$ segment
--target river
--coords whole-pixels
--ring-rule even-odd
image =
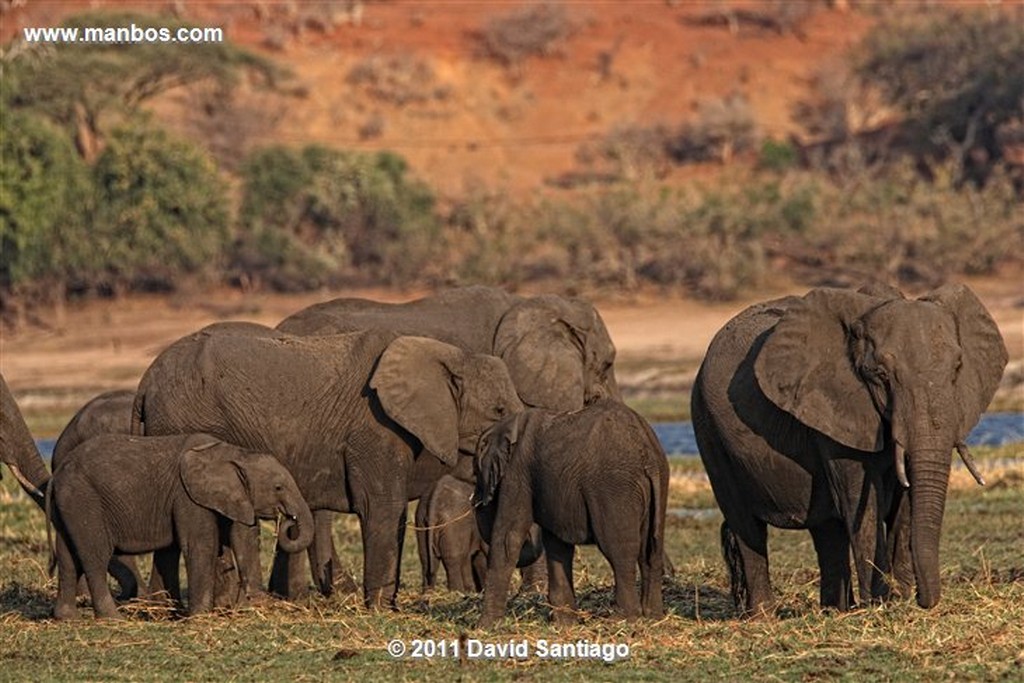
[[[989,413],[984,415],[968,437],[967,442],[969,446],[997,446],[1024,441],[1024,413]],[[653,428],[667,453],[673,456],[694,456],[698,455],[692,424],[688,422],[674,422],[654,423]],[[55,440],[45,439],[37,442],[44,457],[49,459]]]

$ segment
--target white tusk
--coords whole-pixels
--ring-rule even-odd
[[[894,442],[895,460],[895,465],[898,482],[905,488],[910,488],[910,484],[907,478],[906,469],[906,455],[904,447],[898,442]]]
[[[16,479],[27,492],[34,497],[41,499],[45,497],[45,494],[39,489],[22,474],[17,466],[8,463],[8,467],[9,467]]]
[[[958,442],[955,446],[957,452],[961,458],[968,470],[979,485],[985,486],[986,482],[978,470],[976,463],[965,442]]]

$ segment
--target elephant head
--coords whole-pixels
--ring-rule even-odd
[[[842,445],[861,451],[892,454],[897,479],[910,488],[912,511],[910,535],[918,603],[923,607],[933,607],[940,599],[938,548],[953,448],[957,449],[974,471],[963,441],[993,396],[1009,356],[995,323],[970,288],[950,284],[912,301],[876,288],[869,293],[827,289],[814,290],[788,308],[765,341],[753,365],[761,389],[772,402],[807,425]]]
[[[602,397],[621,399],[613,368],[616,350],[601,317],[591,304],[581,300],[547,295],[522,300],[509,308],[496,328],[493,350],[507,365],[520,397],[526,405],[562,411],[576,410]]]
[[[426,450],[432,453],[448,466],[455,466],[460,452],[474,453],[480,435],[492,424],[506,415],[517,413],[523,409],[506,366],[498,357],[469,353],[451,345],[424,337],[404,336],[391,341],[381,355],[370,381],[386,414],[418,439]]]
[[[45,490],[50,479],[50,475],[18,407],[2,375],[0,375],[0,461],[7,465],[21,486],[38,505],[43,506]]]
[[[481,436],[478,452],[476,472],[476,486],[473,499],[475,507],[482,508],[491,504],[501,480],[507,468],[518,441],[523,414],[517,414],[499,422]],[[484,535],[485,539],[490,539],[489,529]]]
[[[255,524],[257,519],[274,519],[280,514],[285,518],[278,528],[278,543],[288,552],[298,552],[306,549],[313,540],[314,527],[312,514],[288,470],[270,454],[243,450],[210,438],[194,445],[181,456],[180,477],[188,495],[196,504],[215,511],[236,522],[251,526]]]

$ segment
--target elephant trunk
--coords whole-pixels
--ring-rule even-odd
[[[924,608],[931,608],[939,602],[941,594],[939,575],[939,545],[951,464],[951,449],[911,450],[910,463],[911,528],[911,554],[917,587],[917,603]]]
[[[279,546],[285,553],[296,553],[306,550],[313,541],[315,527],[311,511],[304,501],[283,505],[285,519],[279,524],[277,536]]]

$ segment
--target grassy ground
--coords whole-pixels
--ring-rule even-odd
[[[772,576],[780,607],[778,618],[747,621],[736,619],[718,546],[719,516],[698,462],[674,462],[666,544],[677,575],[665,584],[668,615],[659,621],[628,624],[611,615],[611,570],[593,547],[579,549],[574,577],[583,617],[580,625],[558,629],[546,623],[547,609],[540,595],[519,595],[510,602],[510,616],[492,633],[474,629],[480,598],[440,590],[425,596],[418,591],[419,571],[411,533],[403,555],[404,587],[398,614],[364,611],[357,596],[313,597],[296,604],[275,601],[245,610],[181,620],[156,607],[130,606],[128,622],[95,622],[84,600],[79,621],[58,624],[49,618],[56,582],[47,576],[47,539],[42,516],[6,476],[0,489],[0,678],[15,680],[315,680],[326,679],[505,680],[541,676],[548,680],[702,680],[711,677],[735,680],[896,679],[1020,680],[1024,673],[1024,528],[1020,523],[1024,499],[1024,446],[977,451],[990,482],[986,489],[975,486],[963,471],[954,472],[943,535],[942,562],[943,600],[928,612],[905,600],[842,614],[821,612],[817,606],[817,577],[810,538],[805,532],[771,532]],[[395,638],[412,647],[414,639],[457,639],[461,637],[492,643],[554,641],[629,645],[629,658],[609,664],[599,660],[481,660],[391,658],[384,647]],[[336,528],[350,566],[359,567],[358,531],[352,517],[341,517]]]

